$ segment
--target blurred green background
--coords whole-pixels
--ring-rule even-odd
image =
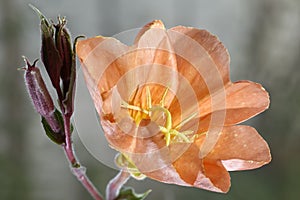
[[[208,30],[218,36],[228,49],[231,55],[231,77],[233,81],[247,79],[261,83],[270,92],[271,100],[270,109],[246,123],[254,126],[270,145],[273,158],[272,163],[257,170],[231,173],[232,187],[228,194],[218,194],[198,189],[168,185],[147,179],[140,182],[131,179],[127,184],[136,188],[139,193],[151,188],[153,191],[147,199],[174,200],[186,199],[197,200],[247,200],[284,199],[295,200],[300,199],[300,92],[300,0],[253,0],[249,1],[231,0],[181,0],[84,0],[31,0],[0,0],[0,144],[0,199],[7,200],[62,200],[74,200],[91,199],[70,172],[62,150],[50,141],[44,134],[37,115],[33,110],[24,87],[23,73],[16,69],[24,65],[21,55],[25,55],[31,60],[39,57],[40,40],[38,19],[34,12],[28,7],[28,3],[32,3],[42,11],[46,16],[55,20],[57,15],[67,16],[69,28],[74,37],[81,34],[88,36],[101,35],[113,35],[126,30],[139,27],[155,19],[162,19],[167,27],[178,25],[192,26]],[[88,169],[88,174],[103,193],[106,183],[118,172],[105,166],[91,156],[75,134],[75,147],[78,157]]]

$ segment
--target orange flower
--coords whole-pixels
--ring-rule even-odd
[[[115,39],[101,36],[80,41],[77,45],[77,53],[82,64],[86,82],[100,117],[103,129],[110,146],[121,153],[116,159],[117,164],[128,169],[134,177],[139,178],[145,176],[162,182],[196,187],[218,192],[228,192],[230,185],[230,177],[228,171],[253,169],[269,163],[271,159],[270,151],[267,144],[254,128],[243,125],[236,125],[264,111],[269,105],[269,95],[259,84],[248,81],[231,82],[229,78],[229,56],[226,49],[217,37],[204,30],[194,28],[179,26],[166,30],[162,22],[157,20],[148,24],[140,30],[132,46],[127,46]]]

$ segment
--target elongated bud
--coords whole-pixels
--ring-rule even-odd
[[[63,63],[62,59],[58,50],[57,50],[54,38],[54,28],[52,23],[49,23],[45,16],[36,8],[32,6],[31,6],[34,11],[39,15],[41,22],[40,20],[41,34],[42,42],[41,51],[41,55],[42,61],[46,69],[51,81],[53,86],[56,90],[60,99],[62,98],[62,94],[60,86],[60,74]]]
[[[63,115],[70,116],[73,114],[74,99],[74,95],[76,72],[76,64],[75,53],[72,47],[71,39],[69,31],[65,28],[66,22],[65,18],[58,18],[58,24],[49,23],[45,16],[36,8],[32,6],[39,16],[41,21],[41,27],[42,41],[41,54],[42,60],[53,85],[56,90],[58,97],[59,102]]]
[[[40,73],[40,71],[35,65],[37,61],[37,60],[31,65],[28,60],[24,57],[24,60],[26,64],[26,67],[22,69],[26,70],[25,71],[25,81],[27,88],[29,94],[35,109],[47,122],[51,128],[54,132],[58,133],[61,131],[61,127],[56,117],[55,116],[55,108],[53,102],[53,101],[47,89],[43,79]]]
[[[58,24],[54,25],[55,29],[55,41],[56,47],[62,60],[62,66],[60,76],[62,80],[63,84],[63,91],[64,97],[67,92],[68,92],[70,81],[71,76],[72,60],[72,47],[70,37],[70,35],[68,31],[65,27],[66,22],[65,18],[60,19],[59,17],[58,22],[59,20]]]
[[[73,112],[74,96],[75,83],[76,73],[76,66],[75,53],[72,48],[71,39],[69,31],[65,28],[66,22],[65,18],[59,18],[59,23],[55,25],[54,24],[55,30],[55,35],[56,47],[58,51],[59,52],[63,62],[63,66],[62,66],[60,75],[62,82],[62,86],[63,98],[62,103],[64,107],[64,110],[65,114],[71,116]],[[76,39],[75,42],[76,44]]]

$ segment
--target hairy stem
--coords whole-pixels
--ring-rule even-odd
[[[85,167],[81,166],[75,155],[73,148],[73,146],[71,136],[71,131],[70,118],[71,117],[63,115],[64,121],[65,139],[65,143],[63,146],[66,156],[70,164],[70,167],[72,172],[82,184],[85,188],[95,200],[103,200],[102,196],[101,195],[93,184],[87,176]]]

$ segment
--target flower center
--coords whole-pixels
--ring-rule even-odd
[[[166,88],[162,96],[159,104],[152,105],[152,98],[150,90],[148,86],[146,88],[146,108],[140,107],[142,106],[132,105],[124,101],[121,105],[122,108],[128,109],[129,113],[136,123],[137,126],[140,126],[141,121],[145,119],[150,119],[153,121],[155,121],[157,113],[161,113],[165,120],[164,125],[158,125],[160,132],[164,134],[164,138],[166,142],[166,146],[168,146],[172,143],[182,142],[189,143],[193,143],[195,136],[194,131],[188,130],[180,132],[179,129],[185,124],[195,117],[198,113],[194,113],[182,121],[174,127],[172,121],[172,114],[165,105],[165,99],[169,91],[169,88]],[[133,114],[133,111],[135,111],[138,113]]]

